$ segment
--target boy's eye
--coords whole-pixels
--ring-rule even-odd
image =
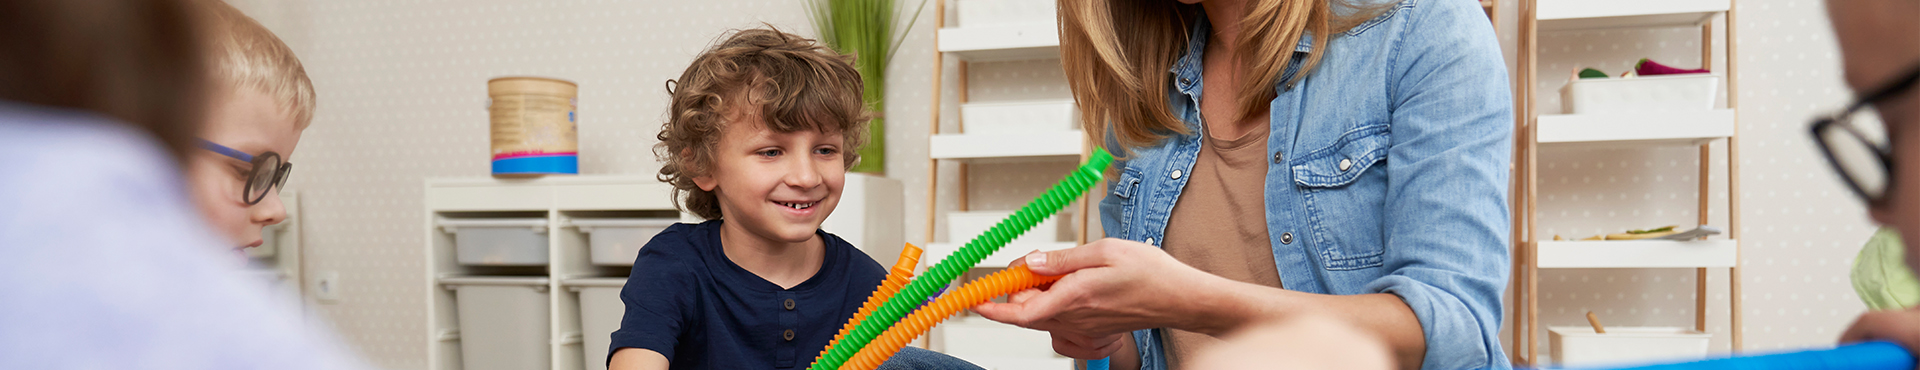
[[[823,147],[815,149],[815,154],[820,155],[831,155],[839,153],[838,148],[828,147]]]
[[[782,154],[782,151],[779,149],[766,149],[755,153],[757,155],[768,157],[776,157]]]

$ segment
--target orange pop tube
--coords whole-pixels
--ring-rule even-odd
[[[984,303],[990,299],[1059,280],[1062,276],[1042,276],[1032,273],[1024,264],[977,279],[939,297],[932,302],[907,316],[878,336],[847,361],[841,369],[873,370],[904,347],[908,342],[924,334],[933,326],[955,314],[960,310]]]
[[[843,337],[882,304],[901,289],[913,277],[919,258],[923,253],[923,249],[906,242],[897,261],[883,281],[863,304],[821,352],[814,361],[817,362]]]

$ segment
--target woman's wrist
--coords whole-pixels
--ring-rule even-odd
[[[1188,309],[1178,311],[1189,321],[1179,329],[1220,337],[1227,335],[1250,323],[1262,322],[1286,316],[1293,306],[1287,297],[1289,291],[1251,284],[1203,273],[1205,281],[1191,285],[1191,299],[1185,299],[1178,302]]]

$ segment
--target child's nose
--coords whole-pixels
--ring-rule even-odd
[[[821,171],[815,164],[808,161],[803,161],[797,160],[792,162],[792,168],[786,177],[786,185],[801,188],[812,188],[818,186],[822,181]]]
[[[257,203],[248,208],[250,221],[257,225],[266,226],[274,225],[283,222],[287,217],[286,209],[279,195],[279,189],[276,187]]]

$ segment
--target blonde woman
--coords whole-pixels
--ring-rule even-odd
[[[1216,338],[1255,324],[1311,315],[1329,317],[1387,345],[1393,362],[1406,369],[1508,368],[1497,337],[1502,317],[1501,294],[1509,276],[1507,190],[1513,114],[1505,67],[1490,25],[1475,0],[1435,0],[1359,3],[1323,0],[1059,0],[1063,64],[1090,138],[1126,157],[1113,168],[1099,214],[1108,238],[1074,249],[1029,255],[1025,260],[1038,273],[1068,275],[1050,288],[1019,293],[1007,303],[983,305],[976,310],[988,318],[1051,332],[1057,352],[1080,359],[1111,357],[1115,369],[1168,369],[1219,342]]]

